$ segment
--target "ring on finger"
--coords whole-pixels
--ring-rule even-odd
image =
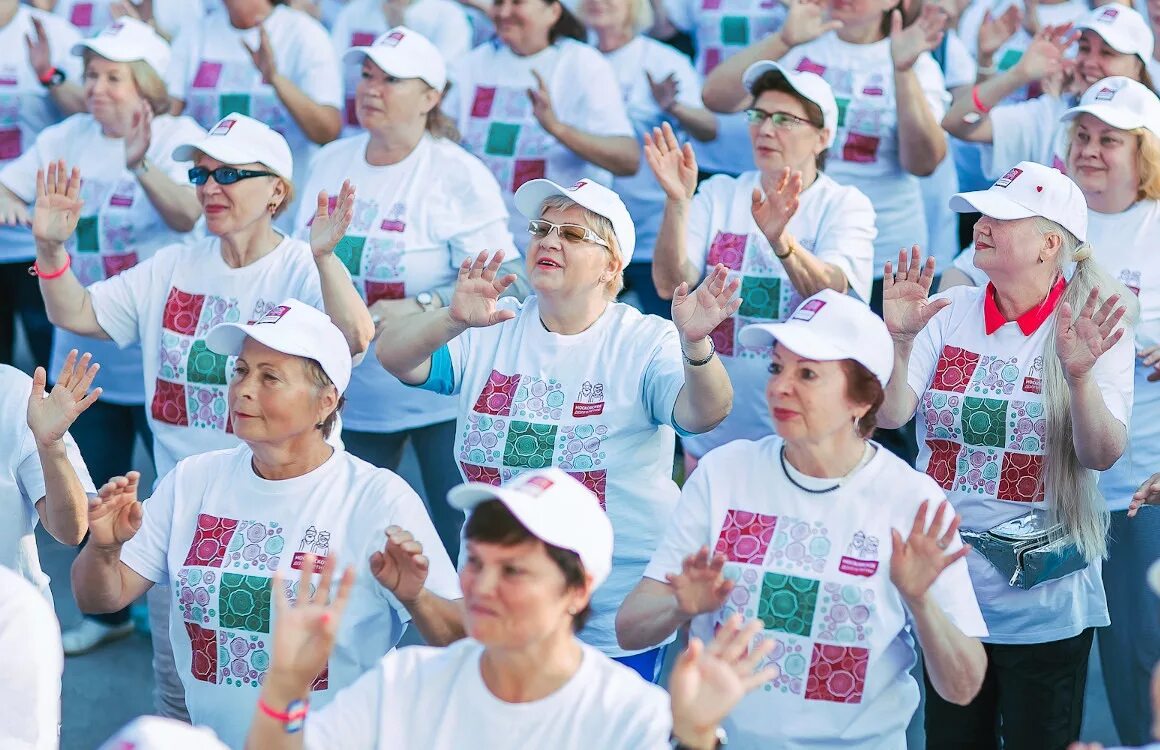
[[[944,551],[948,548],[949,544],[947,542],[943,541],[942,541],[935,542],[939,548]]]

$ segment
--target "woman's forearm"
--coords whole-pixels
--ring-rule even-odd
[[[45,486],[43,506],[38,501],[37,506],[41,521],[45,528],[55,539],[63,544],[73,546],[80,544],[88,529],[88,497],[68,456],[65,443],[62,439],[49,446],[37,444],[37,450],[42,469]]]
[[[314,143],[322,145],[338,139],[342,129],[342,120],[339,111],[334,107],[318,104],[289,79],[281,74],[274,76],[271,84],[279,98],[304,134]]]
[[[933,173],[945,156],[947,148],[946,139],[939,122],[934,116],[915,72],[911,69],[903,71],[896,70],[894,74],[898,123],[899,159],[904,170],[918,176],[927,176]]]
[[[125,584],[123,569],[127,567],[120,560],[120,545],[114,547],[103,547],[89,542],[81,549],[71,568],[71,579],[73,594],[81,613],[92,614],[115,612],[127,606],[153,584],[146,585],[139,591],[130,591]]]
[[[315,258],[319,274],[325,311],[332,321],[343,332],[353,356],[366,351],[375,333],[375,327],[368,309],[352,283],[341,261],[333,253]]]
[[[687,258],[687,224],[691,201],[666,199],[662,219],[655,242],[651,272],[654,285],[660,299],[671,300],[677,287],[682,283],[688,283],[691,289],[699,282],[702,274]]]
[[[932,684],[943,699],[958,705],[967,705],[975,698],[981,686],[986,672],[987,660],[985,651],[979,639],[966,636],[948,619],[940,607],[928,597],[919,602],[906,602],[912,615],[918,639],[921,645],[925,666]]]
[[[731,382],[719,356],[713,356],[705,365],[691,366],[686,359],[684,366],[685,383],[679,392],[673,412],[673,419],[683,430],[698,434],[707,432],[715,427],[729,415],[733,401],[733,390]],[[687,359],[702,360],[712,352],[712,342],[708,336],[700,341],[681,343]]]
[[[793,287],[804,299],[828,288],[844,293],[848,290],[849,284],[844,272],[835,265],[823,261],[804,247],[789,233],[785,232],[779,242],[774,244],[774,252],[779,256],[784,256],[789,253],[788,257],[779,258]]]
[[[690,107],[677,103],[671,108],[670,113],[675,118],[682,129],[694,139],[701,142],[713,141],[717,136],[717,123],[716,116],[707,109],[699,107]]]
[[[443,647],[466,637],[463,600],[448,600],[424,588],[417,600],[403,603],[410,615],[414,624],[427,645]]]
[[[975,101],[976,96],[983,106],[989,110],[1030,82],[1023,76],[1020,67],[1016,66],[1003,73],[989,78],[975,86],[968,88],[954,98],[951,106],[942,121],[942,127],[953,136],[971,142],[991,143],[993,139],[992,121],[990,115],[979,111]]]
[[[467,327],[453,321],[447,307],[432,311],[387,322],[376,343],[376,356],[384,368],[404,383],[418,385],[425,383],[430,375],[432,353],[465,331]]]
[[[743,82],[743,74],[750,65],[761,60],[779,60],[789,52],[792,47],[785,43],[780,33],[772,34],[729,57],[714,68],[706,78],[702,91],[703,102],[709,110],[719,113],[735,113],[747,107],[752,97]]]
[[[617,176],[632,176],[638,171],[640,164],[640,156],[639,147],[635,139],[629,136],[606,136],[591,134],[564,123],[560,123],[551,133],[558,141],[580,158],[608,171]]]
[[[1109,469],[1121,456],[1126,446],[1127,432],[1125,425],[1111,414],[1094,379],[1090,374],[1080,381],[1068,381],[1070,396],[1070,412],[1072,423],[1073,444],[1081,464],[1088,469],[1103,471]]]
[[[60,276],[49,279],[40,278],[39,284],[48,318],[54,325],[82,336],[107,340],[111,338],[98,322],[89,292],[79,281],[71,267]],[[38,240],[36,244],[37,263],[41,272],[51,274],[58,271],[70,260],[63,244],[46,242]]]
[[[137,178],[151,203],[161,216],[167,226],[175,232],[184,233],[192,230],[201,214],[201,207],[193,187],[186,183],[175,182],[146,158],[138,169]]]
[[[246,750],[301,750],[305,747],[303,731],[287,733],[285,724],[271,717],[256,706],[245,745]],[[267,705],[279,711],[283,711],[294,701],[307,701],[311,692],[309,685],[303,686],[290,685],[286,680],[277,678],[274,674],[270,673],[260,692],[260,699]]]
[[[917,407],[918,397],[910,387],[908,381],[909,360],[913,347],[913,339],[894,340],[894,365],[892,375],[885,390],[885,398],[879,409],[877,417],[878,426],[887,429],[895,429],[907,423],[914,414]]]
[[[50,89],[50,95],[56,107],[63,117],[86,111],[86,103],[82,87],[70,81],[66,81]]]
[[[663,641],[692,619],[680,610],[676,598],[667,584],[644,577],[622,604],[616,615],[615,625],[618,642],[621,648],[628,650],[642,650],[652,648]]]

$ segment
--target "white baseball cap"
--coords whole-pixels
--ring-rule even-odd
[[[1036,217],[1042,217],[1053,221],[1067,229],[1081,241],[1086,241],[1088,222],[1088,207],[1080,188],[1068,177],[1056,169],[1025,160],[1011,169],[986,190],[959,193],[951,197],[949,208],[958,213],[978,212],[997,220],[1013,220]]]
[[[101,746],[99,750],[227,750],[227,746],[219,740],[211,729],[204,727],[197,727],[172,719],[155,716],[141,716],[131,721]]]
[[[260,319],[249,323],[222,323],[210,330],[204,342],[210,350],[219,354],[236,356],[241,353],[246,338],[250,337],[276,351],[317,361],[342,395],[350,381],[352,365],[351,353],[346,338],[325,313],[297,299],[289,299],[267,311]]]
[[[818,361],[852,360],[866,367],[885,389],[892,373],[894,362],[894,344],[885,323],[863,302],[831,289],[825,289],[803,301],[784,322],[746,325],[740,332],[739,339],[744,346],[756,348],[770,346],[777,341],[800,357]]]
[[[526,529],[543,542],[575,552],[580,558],[586,572],[592,576],[594,590],[608,577],[612,565],[613,532],[611,524],[595,495],[578,480],[555,467],[522,473],[505,484],[497,487],[483,482],[474,482],[454,487],[448,492],[448,501],[453,507],[467,511],[488,500],[499,500]]]
[[[790,70],[771,60],[762,60],[750,65],[743,74],[743,84],[747,90],[752,91],[753,86],[766,72],[779,72],[795,92],[820,108],[822,112],[824,125],[829,132],[827,148],[833,145],[836,134],[838,118],[838,106],[830,85],[820,76],[812,72]]]
[[[1151,89],[1132,79],[1122,76],[1112,76],[1098,81],[1086,90],[1078,105],[1066,111],[1061,117],[1061,121],[1069,121],[1085,113],[1091,114],[1112,127],[1122,130],[1146,128],[1160,138],[1160,99]]]
[[[289,145],[284,137],[264,123],[236,112],[225,116],[209,130],[208,134],[200,140],[179,145],[172,151],[172,158],[177,161],[193,161],[199,152],[226,164],[235,165],[257,162],[262,164],[287,181],[291,181],[293,176],[293,158]]]
[[[515,192],[514,200],[517,210],[528,219],[540,219],[543,201],[552,196],[563,196],[611,221],[623,262],[627,266],[634,252],[636,235],[634,224],[625,205],[616,192],[586,177],[567,189],[547,179],[536,179],[526,182]]]
[[[1153,54],[1154,37],[1149,22],[1133,8],[1118,4],[1109,4],[1094,9],[1076,25],[1077,30],[1088,29],[1098,34],[1104,42],[1121,54],[1135,54],[1145,62],[1149,61]]]
[[[424,81],[433,88],[442,92],[447,82],[446,66],[442,55],[433,43],[421,34],[404,26],[397,26],[380,35],[370,46],[355,46],[346,51],[343,56],[344,62],[360,62],[367,57],[385,72],[398,78],[417,78]]]
[[[170,45],[152,27],[136,19],[128,17],[121,17],[105,28],[96,36],[74,44],[71,50],[72,54],[79,56],[87,49],[110,61],[126,63],[140,61],[147,62],[162,79],[166,76],[170,59]]]

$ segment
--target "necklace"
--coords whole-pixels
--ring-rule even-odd
[[[839,488],[842,485],[840,481],[829,487],[814,489],[806,487],[801,484],[794,479],[787,465],[785,457],[785,449],[783,445],[779,453],[781,467],[786,477],[794,486],[803,491],[810,494],[824,494]]]

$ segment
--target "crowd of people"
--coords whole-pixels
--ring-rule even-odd
[[[157,715],[133,720],[106,747],[272,749],[903,748],[913,720],[932,750],[1092,750],[1081,738],[1089,657],[1097,647],[1116,731],[1124,747],[1160,743],[1160,510],[1160,406],[1160,204],[1160,1],[1004,0],[0,0],[0,224],[0,672],[0,748],[58,747],[63,662],[133,633],[131,607],[148,609]],[[62,634],[34,538],[35,526],[77,550],[70,589],[85,619]],[[20,332],[34,364],[31,376],[13,367]],[[416,488],[396,474],[408,450],[417,458]],[[425,645],[399,645],[410,626]],[[133,463],[138,440],[151,466]]]

